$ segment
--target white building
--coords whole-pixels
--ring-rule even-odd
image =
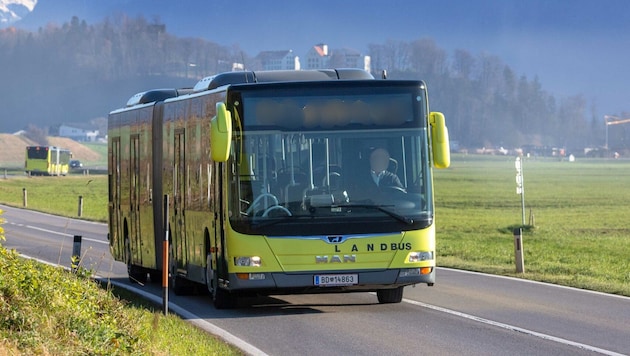
[[[256,63],[255,68],[262,70],[286,70],[342,68],[358,68],[371,72],[371,60],[370,56],[364,55],[355,50],[347,48],[340,49],[333,52],[329,50],[328,45],[321,43],[311,47],[304,57],[306,63],[301,63],[299,57],[294,54],[292,50],[266,51],[262,51],[255,57]]]
[[[259,53],[255,58],[260,65],[262,70],[300,70],[300,64],[299,57],[294,54],[292,50],[280,50],[278,51],[264,51]]]
[[[336,49],[331,57],[331,68],[357,68],[362,69],[369,72],[371,71],[371,57],[363,54],[353,49],[345,48],[337,50]]]
[[[308,51],[306,55],[306,64],[304,69],[319,69],[330,68],[330,61],[331,57],[328,50],[328,45],[324,44],[317,44]]]
[[[63,124],[59,126],[59,137],[65,137],[70,138],[76,141],[83,142],[91,142],[95,141],[99,134],[99,130],[93,130],[86,128],[73,127],[68,125]]]
[[[371,60],[370,56],[364,55],[355,50],[347,48],[340,49],[333,51],[329,51],[328,45],[324,44],[317,44],[310,49],[305,56],[306,60],[305,69],[345,68],[358,68],[370,72],[371,70]]]

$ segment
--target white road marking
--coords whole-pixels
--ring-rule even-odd
[[[245,341],[223,329],[207,321],[201,317],[174,303],[169,301],[169,309],[189,322],[239,348],[248,355],[261,356],[267,356],[267,354],[253,345]],[[162,298],[149,293],[137,288],[114,281],[109,280],[111,283],[141,295],[157,304],[162,303]]]
[[[580,343],[549,335],[541,333],[531,330],[483,318],[468,314],[445,308],[429,304],[408,299],[403,299],[404,302],[418,306],[434,310],[474,321],[493,326],[509,330],[518,332],[537,337],[547,340],[571,346],[578,347],[578,348],[603,354],[613,356],[625,356],[623,354],[608,350],[603,349],[593,346]]]
[[[29,225],[19,224],[13,223],[9,223],[9,225],[13,225],[23,227],[40,231],[48,233],[62,236],[67,237],[72,237],[75,235],[60,232]],[[82,238],[83,241],[88,241],[96,243],[107,244],[109,243],[106,241],[98,240],[90,238]]]
[[[594,294],[596,295],[626,300],[630,299],[627,297],[622,295],[612,294],[596,291],[561,285],[527,279],[508,276],[496,275],[479,272],[455,269],[451,268],[443,267],[437,267],[437,270],[445,270],[452,271],[458,273],[462,273],[482,276],[486,277],[490,277],[500,279],[505,279],[513,281],[517,281],[523,283],[537,284],[555,288],[564,289],[582,293]]]

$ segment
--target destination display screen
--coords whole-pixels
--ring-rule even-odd
[[[379,87],[372,90],[365,88],[358,90],[339,90],[332,93],[328,91],[289,89],[249,92],[243,91],[242,96],[242,105],[236,104],[241,113],[240,118],[246,130],[276,129],[295,130],[359,129],[381,127],[395,128],[423,126],[422,114],[423,96],[419,90],[399,89],[395,91]]]

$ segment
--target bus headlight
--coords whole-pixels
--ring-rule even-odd
[[[431,251],[418,251],[416,252],[411,252],[409,255],[408,262],[412,263],[414,262],[418,262],[430,260],[433,260],[433,252]]]
[[[261,258],[258,256],[239,256],[234,258],[234,262],[235,266],[257,267],[261,267]]]

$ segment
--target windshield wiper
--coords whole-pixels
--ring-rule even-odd
[[[397,213],[386,208],[393,206],[391,205],[358,204],[343,204],[341,205],[319,206],[316,208],[331,208],[335,207],[352,208],[359,208],[374,209],[384,213],[393,218],[408,225],[414,224],[415,220],[409,217]],[[310,215],[293,215],[261,220],[255,219],[251,222],[252,227],[260,228],[272,226],[282,222],[295,219],[312,219],[316,218],[316,215],[312,214]]]
[[[347,207],[353,207],[362,208],[375,209],[380,211],[408,225],[412,225],[415,221],[411,218],[397,213],[385,208],[393,206],[391,205],[384,205],[362,204],[344,204],[340,206]]]
[[[298,218],[307,218],[311,219],[314,217],[311,215],[287,215],[289,216],[275,217],[271,218],[267,217],[263,219],[259,219],[255,218],[251,220],[251,225],[256,228],[261,228],[275,225],[281,222],[286,222],[286,221]]]

